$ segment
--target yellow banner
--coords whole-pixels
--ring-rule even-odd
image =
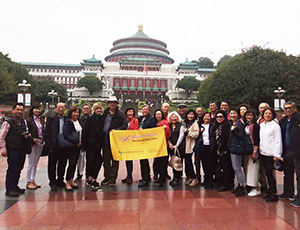
[[[167,150],[165,132],[163,127],[159,127],[155,128],[136,130],[116,130],[110,132],[110,142],[112,153],[114,160],[120,161],[127,160],[133,160],[146,159],[158,157],[167,156],[168,155]]]

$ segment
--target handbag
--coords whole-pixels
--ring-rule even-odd
[[[182,160],[180,156],[180,154],[178,148],[175,148],[174,150],[174,154],[171,158],[168,164],[171,167],[175,170],[178,171],[182,171],[183,169]]]
[[[31,136],[27,138],[28,139],[23,138],[23,145],[24,153],[27,154],[31,154],[32,150],[32,141]],[[28,122],[24,119],[26,129],[25,133],[28,134],[30,134],[29,131],[27,123]]]
[[[247,155],[252,153],[253,151],[253,146],[251,141],[248,135],[245,135],[243,139],[241,140],[236,137],[232,138],[232,140],[230,146],[230,153],[236,154],[239,155]]]
[[[63,149],[65,149],[70,148],[75,146],[75,145],[68,141],[64,139],[63,134],[58,134],[57,137],[58,146]]]
[[[202,136],[199,136],[197,139],[193,149],[193,152],[198,153],[200,153],[203,149],[203,140]]]

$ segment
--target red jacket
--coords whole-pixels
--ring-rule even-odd
[[[157,127],[164,126],[165,125],[166,126],[165,131],[166,139],[168,140],[171,136],[171,134],[168,121],[164,119],[165,120],[162,120],[158,125],[157,123]]]
[[[139,123],[138,119],[137,119],[133,117],[130,121],[129,124],[128,130],[138,130],[139,128]]]

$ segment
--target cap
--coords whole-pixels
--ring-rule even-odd
[[[117,102],[118,103],[119,102],[117,98],[114,96],[110,97],[107,101],[107,103],[112,102]]]
[[[185,108],[188,107],[184,104],[179,104],[178,103],[177,108]]]

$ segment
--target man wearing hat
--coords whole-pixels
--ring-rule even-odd
[[[116,97],[112,97],[107,100],[107,102],[108,108],[104,111],[103,115],[104,119],[104,126],[103,130],[105,134],[105,140],[103,150],[104,173],[104,179],[101,183],[102,185],[106,185],[115,186],[117,177],[118,176],[119,162],[114,160],[112,156],[111,148],[110,147],[109,132],[112,130],[126,130],[128,125],[124,114],[119,110],[118,105],[118,101]]]
[[[283,148],[283,158],[284,180],[284,185],[283,194],[279,195],[279,199],[286,200],[293,200],[290,204],[294,207],[300,207],[300,140],[300,114],[298,113],[294,102],[289,101],[284,104],[284,112],[286,116],[280,120],[280,124],[282,132]],[[296,171],[297,183],[297,194],[294,200],[294,175],[294,174]]]
[[[186,114],[186,110],[187,106],[184,104],[178,104],[177,109],[179,114],[182,119],[184,119]]]

